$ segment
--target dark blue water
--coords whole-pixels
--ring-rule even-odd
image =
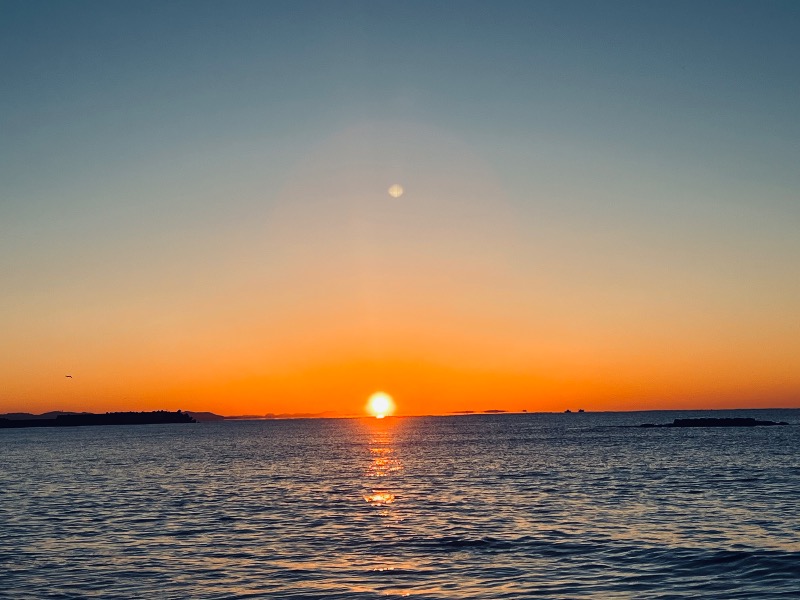
[[[0,598],[584,598],[798,598],[800,587],[800,426],[726,429],[643,429],[620,426],[709,413],[536,414],[433,418],[235,422],[189,425],[0,430]],[[745,411],[735,414],[800,423],[800,411]]]

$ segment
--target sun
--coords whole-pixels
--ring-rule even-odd
[[[379,391],[371,395],[367,404],[367,410],[377,418],[381,419],[382,418],[393,413],[395,406],[392,397],[384,392]]]

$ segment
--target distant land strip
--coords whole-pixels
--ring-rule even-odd
[[[186,412],[178,411],[172,412],[160,410],[149,412],[111,412],[103,414],[86,413],[70,414],[60,414],[53,418],[41,418],[19,419],[0,418],[0,428],[58,427],[98,426],[103,425],[134,425],[157,424],[196,423],[196,419]]]
[[[788,422],[780,422],[764,420],[757,420],[753,418],[736,417],[732,418],[694,418],[674,419],[672,424],[654,424],[648,423],[639,426],[645,428],[698,427],[742,427],[765,426],[788,425]]]

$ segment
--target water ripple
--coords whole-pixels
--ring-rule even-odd
[[[800,427],[757,430],[643,430],[621,427],[632,419],[666,421],[665,416],[585,415],[518,415],[453,418],[215,423],[186,427],[153,426],[59,430],[5,430],[0,433],[0,598],[417,598],[792,598],[800,596]],[[796,423],[797,411],[764,416]]]

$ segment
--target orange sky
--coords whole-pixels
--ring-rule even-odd
[[[208,410],[227,415],[319,412],[360,413],[369,394],[380,389],[394,395],[400,414],[425,414],[488,409],[547,411],[583,408],[591,410],[797,406],[798,366],[791,342],[765,327],[733,328],[719,317],[687,325],[676,319],[648,325],[645,316],[628,314],[578,315],[568,307],[551,306],[546,317],[509,315],[465,314],[402,306],[387,304],[366,322],[362,313],[329,306],[280,324],[254,320],[252,312],[232,310],[222,321],[212,321],[203,309],[179,323],[169,318],[144,325],[127,314],[116,317],[95,311],[79,322],[86,330],[62,323],[62,340],[54,340],[46,323],[19,333],[14,357],[0,365],[0,374],[6,383],[3,411],[175,409]]]
[[[629,173],[603,208],[563,209],[582,194],[609,195],[564,177],[559,187],[546,178],[517,190],[460,138],[432,129],[390,122],[351,126],[313,144],[278,183],[252,178],[206,191],[217,176],[186,183],[194,193],[222,199],[235,194],[241,214],[216,213],[212,220],[172,220],[144,229],[87,228],[85,223],[65,221],[18,242],[28,256],[26,264],[9,268],[0,305],[0,411],[206,409],[220,414],[319,413],[361,414],[368,395],[382,389],[395,397],[398,414],[425,414],[487,409],[541,411],[800,406],[800,280],[796,276],[797,235],[791,224],[769,219],[772,236],[753,231],[766,223],[762,213],[716,215],[701,207],[676,216],[647,217],[630,203],[623,218],[614,207],[647,191],[659,201],[700,193],[678,180],[670,190],[652,188],[647,173]],[[403,183],[407,193],[395,200],[386,191],[393,182]],[[131,198],[144,191],[136,187],[106,191]],[[167,186],[159,192],[167,203],[177,192]],[[379,141],[393,139],[388,150]]]

